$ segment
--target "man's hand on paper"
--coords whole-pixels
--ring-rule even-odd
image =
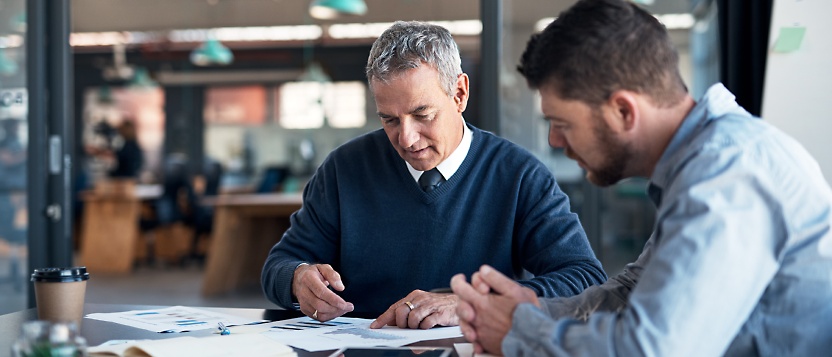
[[[483,265],[479,271],[473,274],[471,284],[466,283],[464,275],[458,274],[451,279],[451,287],[460,300],[457,309],[460,327],[464,337],[474,345],[475,353],[484,353],[501,354],[501,343],[511,327],[513,313],[517,305],[521,303],[532,303],[540,308],[540,303],[534,291],[517,283],[489,266]]]
[[[339,291],[343,291],[345,287],[338,273],[328,264],[318,264],[310,265],[304,264],[295,269],[292,285],[292,292],[297,299],[303,313],[320,321],[327,321],[354,310],[354,305],[344,300],[329,288]]]
[[[427,329],[437,326],[455,326],[459,323],[456,311],[458,299],[455,295],[451,294],[432,293],[420,290],[415,290],[402,299],[393,304],[371,324],[370,328],[380,328],[386,325],[415,329]]]

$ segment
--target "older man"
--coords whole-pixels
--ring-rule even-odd
[[[462,299],[458,311],[464,336],[477,344],[475,349],[515,356],[809,356],[830,355],[832,344],[832,194],[816,162],[796,141],[740,108],[722,84],[713,85],[697,104],[688,94],[677,69],[678,58],[664,26],[636,5],[622,0],[581,0],[530,41],[521,61],[521,72],[541,94],[543,113],[550,123],[549,144],[561,148],[587,171],[587,179],[603,187],[630,176],[650,177],[648,193],[658,208],[655,230],[640,257],[621,274],[572,298],[542,299],[486,265],[472,277],[473,285],[466,284],[463,276],[454,276],[452,286]]]
[[[269,299],[284,308],[297,307],[307,315],[325,322],[352,310],[382,313],[371,327],[390,325],[418,328],[457,324],[456,309],[457,297],[448,293],[432,293],[427,291],[446,286],[453,273],[472,273],[484,262],[513,277],[533,274],[519,282],[541,296],[571,296],[607,278],[590,248],[582,227],[550,171],[530,154],[514,144],[465,123],[461,113],[466,109],[469,93],[469,77],[461,71],[459,51],[449,32],[440,26],[416,22],[397,22],[375,41],[368,60],[367,75],[383,128],[355,139],[332,151],[305,188],[303,208],[291,217],[291,226],[271,251],[263,270],[262,284]]]

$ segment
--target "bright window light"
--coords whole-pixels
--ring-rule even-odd
[[[449,30],[452,35],[480,35],[482,31],[482,22],[479,20],[459,20],[455,21],[431,21],[430,23],[444,27]]]
[[[70,37],[70,45],[75,46],[110,46],[116,44],[134,44],[169,41],[174,42],[188,42],[199,43],[211,38],[224,42],[251,41],[300,41],[321,39],[324,29],[318,25],[298,25],[292,26],[226,27],[222,28],[184,29],[165,31],[129,32],[94,32],[72,33]],[[335,39],[350,39],[375,38],[392,25],[392,21],[381,23],[359,23],[333,24],[328,27],[328,35]],[[482,31],[482,24],[480,20],[459,20],[457,21],[432,21],[432,23],[445,27],[454,35],[479,35]],[[0,37],[0,47],[4,46],[3,41]]]
[[[0,36],[0,48],[4,48],[19,47],[23,44],[23,37],[19,35],[13,35]]]
[[[366,123],[366,88],[363,82],[358,81],[344,82],[319,82],[305,81],[303,82],[292,82],[282,85],[279,90],[279,123],[283,128],[292,129],[307,129],[323,127],[325,120],[331,128],[348,128],[363,127]]]
[[[170,31],[168,38],[174,42],[202,42],[210,38],[225,42],[234,41],[282,41],[305,40],[311,40],[320,38],[323,32],[322,28],[317,25],[302,25],[300,26],[282,26],[260,27],[231,27],[211,29],[198,29],[176,30]]]
[[[546,26],[547,26],[557,18],[554,17],[548,17],[540,19],[536,22],[535,27],[535,32],[540,32],[544,30]]]
[[[668,30],[679,29],[691,29],[695,23],[695,17],[691,14],[683,13],[681,14],[670,14],[654,15]],[[537,21],[535,25],[535,31],[538,32],[544,30],[546,26],[556,19],[553,17],[546,17],[548,18],[543,18]]]
[[[70,46],[109,46],[117,44],[121,44],[130,43],[128,34],[125,32],[92,32],[88,33],[74,33],[70,34]]]
[[[677,29],[688,29],[692,28],[695,23],[695,19],[692,14],[665,14],[661,15],[654,15],[668,30]]]
[[[324,123],[324,108],[322,102],[324,87],[322,83],[316,82],[290,82],[281,86],[280,91],[280,115],[279,122],[282,127],[289,129],[309,129],[322,127]]]
[[[334,24],[330,26],[327,31],[329,36],[336,39],[376,38],[394,23],[390,22],[384,22],[382,23],[360,23]],[[458,20],[456,21],[428,21],[431,23],[447,28],[452,35],[479,35],[482,31],[482,24],[480,20]]]
[[[392,22],[387,22],[385,23],[362,23],[340,24],[333,24],[328,29],[329,36],[335,39],[373,38],[377,37],[393,24]]]
[[[344,82],[326,83],[323,101],[324,109],[327,116],[327,121],[330,127],[337,128],[348,128],[363,127],[366,122],[366,89],[363,82],[355,81],[350,82]]]

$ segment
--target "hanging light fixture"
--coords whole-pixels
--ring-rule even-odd
[[[213,38],[209,38],[201,45],[190,53],[190,59],[192,63],[198,66],[219,65],[228,65],[233,61],[234,57],[230,49],[223,45],[217,40]]]
[[[342,15],[364,15],[367,11],[367,6],[363,0],[314,0],[310,5],[309,12],[312,17],[325,20],[334,19]]]
[[[132,78],[128,81],[128,87],[132,88],[141,89],[152,89],[158,87],[158,83],[155,82],[150,76],[146,68],[140,67],[136,67],[134,70],[134,74]]]

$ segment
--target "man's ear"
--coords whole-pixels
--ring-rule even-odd
[[[467,104],[469,96],[469,79],[466,73],[461,73],[457,78],[456,87],[456,91],[453,98],[457,107],[458,112],[460,113],[464,112],[467,107]]]
[[[640,119],[639,101],[635,92],[624,90],[618,90],[612,93],[607,103],[610,107],[617,127],[624,131],[632,130],[637,124]]]

